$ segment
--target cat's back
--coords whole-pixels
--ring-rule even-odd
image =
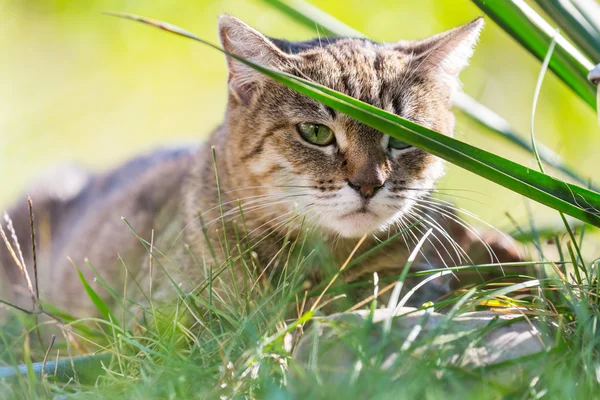
[[[81,267],[87,259],[101,270],[102,275],[118,282],[123,272],[119,257],[134,260],[144,255],[145,249],[136,235],[149,240],[153,229],[159,231],[176,220],[181,199],[181,186],[190,170],[199,149],[195,146],[159,149],[136,157],[113,169],[95,175],[73,165],[46,174],[26,191],[32,197],[35,219],[40,293],[57,305],[72,304],[72,297],[80,293],[80,283],[73,279],[75,271],[67,257]],[[8,213],[12,219],[28,268],[32,268],[32,253],[29,212],[26,197],[20,199]],[[23,280],[19,275],[16,265],[2,244],[0,248],[0,262],[9,281],[13,287],[0,289],[5,293],[16,286],[23,286]],[[57,284],[62,286],[58,294],[54,289]],[[126,221],[136,231],[135,235],[127,225]],[[138,267],[133,261],[131,267],[134,271]]]

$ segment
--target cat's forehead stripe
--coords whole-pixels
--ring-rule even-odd
[[[292,42],[282,39],[277,39],[271,38],[270,40],[281,50],[289,54],[295,55],[312,49],[323,49],[340,44],[340,42],[345,43],[349,42],[356,46],[364,46],[366,43],[373,44],[377,43],[368,39],[362,38],[329,37],[322,37],[320,38],[316,38],[304,41]]]

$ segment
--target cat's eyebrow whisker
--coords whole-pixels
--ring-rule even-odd
[[[408,61],[406,66],[402,74],[402,76],[398,86],[402,88],[403,88],[406,83],[410,79],[411,75],[411,71],[413,71],[412,64],[415,59],[414,54],[414,50],[409,54],[407,55]]]

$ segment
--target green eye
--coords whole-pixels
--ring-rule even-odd
[[[400,149],[398,150],[405,149],[413,146],[411,146],[411,145],[398,139],[391,137],[390,138],[389,143],[389,147],[395,149]]]
[[[296,126],[298,131],[302,138],[311,143],[320,146],[326,146],[334,142],[335,137],[333,131],[326,126],[319,124],[305,123],[301,123]]]

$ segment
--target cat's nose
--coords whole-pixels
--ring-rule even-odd
[[[381,179],[376,178],[374,179],[348,179],[348,185],[359,193],[362,198],[367,199],[374,197],[377,192],[383,187],[384,183]]]

